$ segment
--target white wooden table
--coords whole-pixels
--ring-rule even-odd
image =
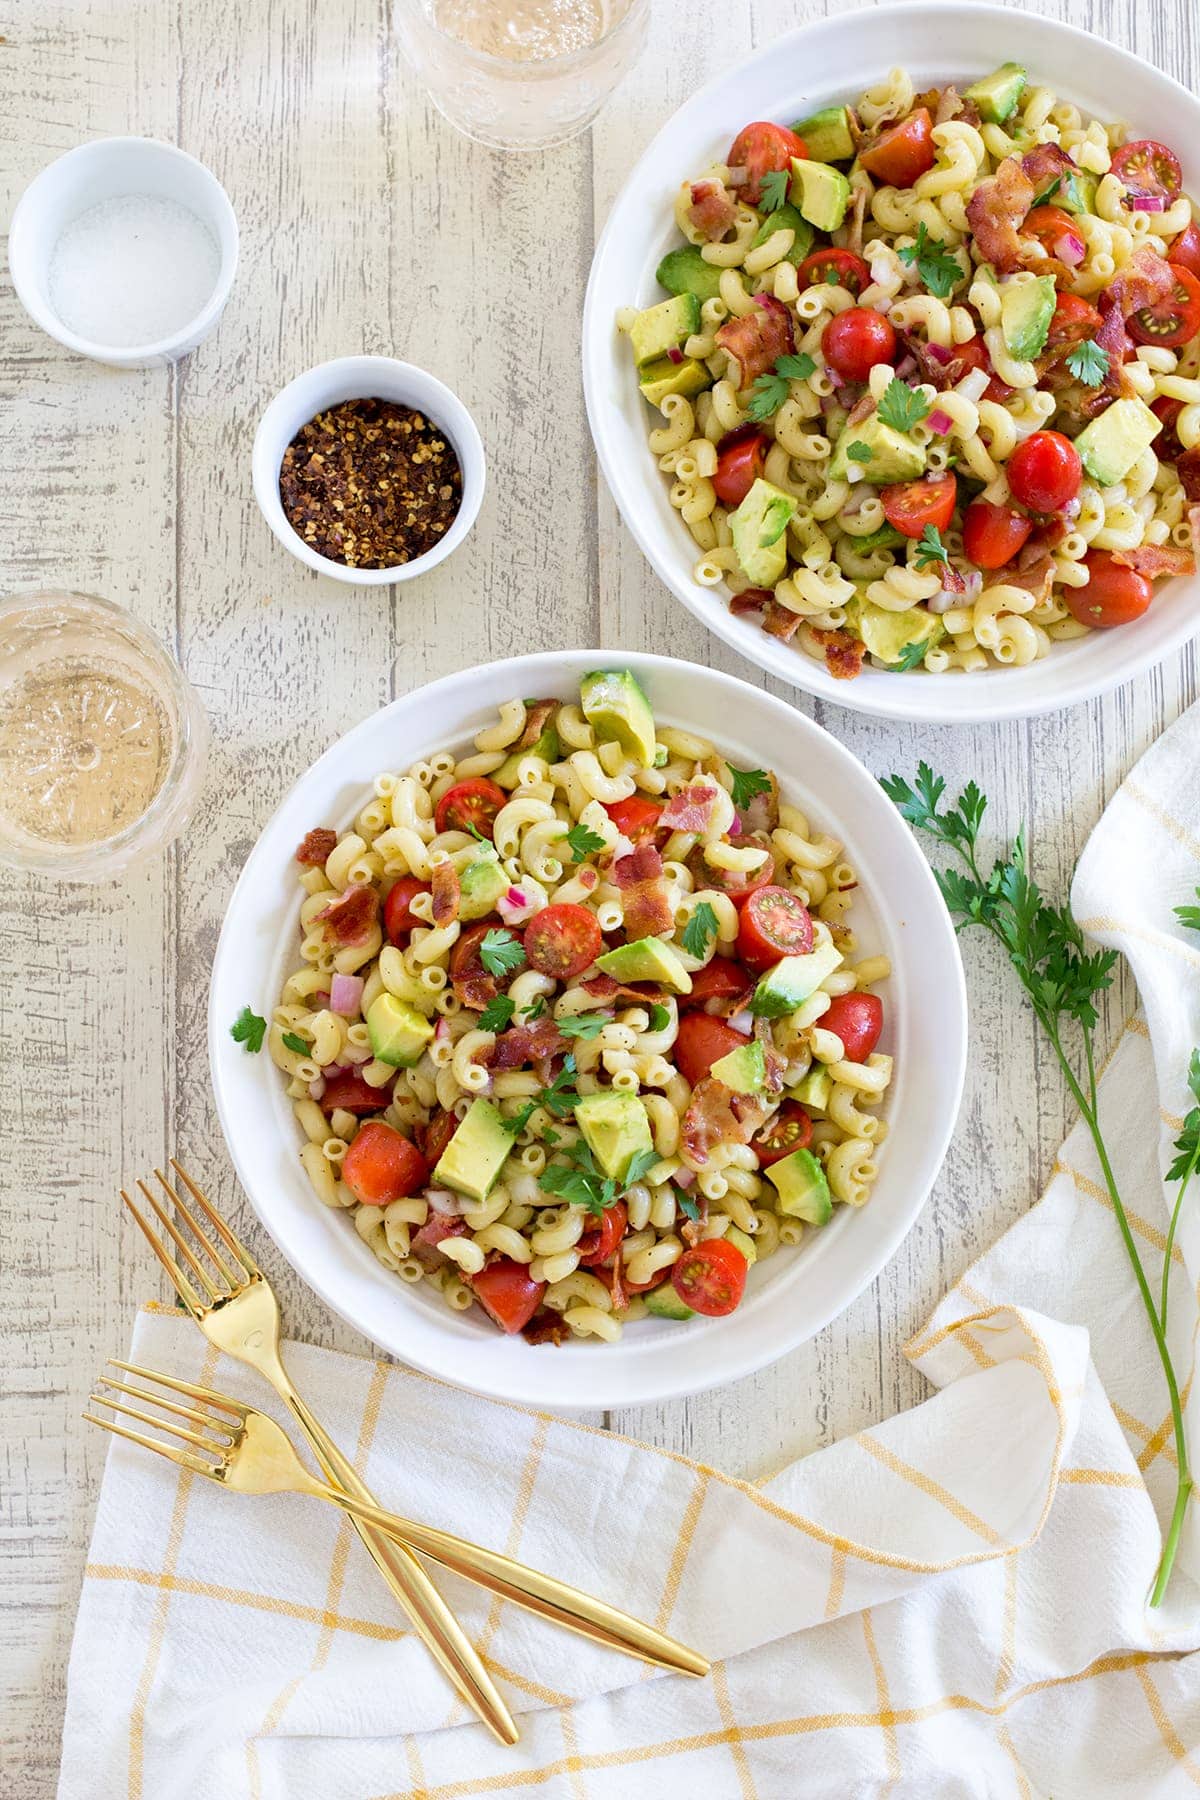
[[[270,1248],[228,1173],[209,1088],[205,1043],[206,988],[220,921],[238,869],[281,793],[329,742],[394,695],[456,668],[529,650],[589,644],[664,652],[763,679],[691,621],[646,566],[599,483],[580,394],[577,331],[594,236],[631,161],[669,112],[726,62],[838,0],[658,1],[651,46],[592,134],[549,156],[503,158],[459,138],[430,107],[398,54],[378,0],[190,0],[177,9],[116,0],[27,0],[0,16],[0,182],[6,216],[36,170],[81,139],[131,131],[174,140],[210,164],[228,188],[242,226],[242,267],[219,333],[174,372],[116,373],[68,356],[27,321],[6,277],[0,287],[0,589],[64,585],[124,600],[177,649],[211,714],[215,744],[204,800],[181,846],[119,888],[74,889],[0,876],[0,1073],[4,1455],[1,1483],[5,1800],[38,1800],[54,1791],[69,1642],[105,1443],[78,1418],[91,1373],[127,1343],[137,1303],[163,1292],[154,1263],[115,1199],[118,1185],[178,1151],[266,1256]],[[991,948],[967,943],[974,1043],[958,1135],[930,1204],[881,1279],[822,1336],[759,1375],[683,1403],[610,1415],[613,1427],[753,1476],[923,1397],[901,1349],[944,1288],[1035,1196],[1069,1120],[1061,1085]],[[261,407],[293,373],[337,353],[403,355],[450,381],[477,416],[491,461],[488,495],[474,535],[448,565],[408,588],[358,593],[309,576],[275,544],[251,499],[249,449]],[[1006,834],[1027,815],[1040,877],[1060,888],[1109,793],[1136,756],[1196,694],[1192,652],[1097,704],[1045,719],[972,731],[879,724],[782,689],[879,773],[927,758],[950,774],[977,775]],[[1037,6],[1136,50],[1194,87],[1200,54],[1188,0],[1041,0]],[[272,1256],[291,1333],[336,1347],[366,1349]],[[1131,1005],[1127,985],[1111,997],[1109,1031]]]

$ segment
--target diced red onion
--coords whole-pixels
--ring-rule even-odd
[[[953,421],[949,415],[939,408],[929,414],[926,422],[930,430],[937,435],[941,436],[946,435],[953,429]]]
[[[965,584],[965,598],[973,600],[979,596],[983,589],[983,572],[977,569],[963,571]]]
[[[314,1005],[319,1008],[328,1007],[330,1000],[330,995],[328,991],[321,990],[315,993],[312,997]]]
[[[1159,213],[1166,210],[1166,202],[1164,196],[1153,194],[1130,193],[1126,197],[1125,203],[1130,210],[1151,213]]]
[[[506,896],[511,906],[522,907],[528,903],[526,895],[522,889],[510,885]]]
[[[671,346],[667,352],[668,360],[677,365],[682,364],[685,359],[683,352],[679,347]]]
[[[448,1019],[444,1016],[439,1018],[434,1033],[434,1041],[440,1043],[451,1041],[451,1031]]]
[[[916,358],[907,352],[895,366],[895,374],[902,380],[906,380],[918,371],[918,366]]]
[[[314,1101],[320,1101],[324,1094],[326,1086],[326,1078],[322,1075],[314,1079],[308,1086],[308,1094],[310,1099]]]
[[[696,1177],[695,1171],[683,1166],[671,1178],[675,1186],[686,1190],[694,1184]]]
[[[745,185],[749,175],[749,168],[740,165],[728,167],[729,184],[735,188]]]
[[[743,835],[745,827],[740,815],[735,811],[729,834],[731,836],[739,836]]]
[[[332,978],[330,992],[330,1007],[332,1011],[344,1017],[352,1017],[360,1011],[365,979],[361,976],[335,973]]]
[[[1062,234],[1055,246],[1059,259],[1069,267],[1077,267],[1086,257],[1086,245],[1083,239],[1074,232]]]
[[[930,341],[925,347],[927,352],[931,359],[943,366],[948,366],[954,359],[954,352],[949,348]]]
[[[826,364],[825,371],[830,381],[835,388],[840,388],[845,385],[845,378],[835,369],[830,364]]]
[[[330,1078],[351,1071],[356,1065],[344,1062],[327,1064],[324,1069],[325,1078]]]

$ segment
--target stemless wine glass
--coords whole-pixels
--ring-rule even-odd
[[[401,42],[439,111],[462,133],[492,148],[517,150],[546,149],[565,142],[587,127],[639,54],[645,40],[651,0],[396,0],[396,20]]]
[[[134,859],[163,845],[180,831],[199,793],[208,741],[208,722],[191,683],[153,635],[125,609],[98,597],[51,591],[18,594],[0,602],[0,861],[14,868],[80,881],[104,881],[118,876]]]

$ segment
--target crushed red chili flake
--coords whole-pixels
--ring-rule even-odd
[[[422,413],[388,400],[365,398],[345,401],[318,414],[301,429],[283,454],[279,482],[281,502],[290,524],[315,552],[352,568],[387,568],[412,561],[434,548],[452,524],[462,501],[462,475],[457,455],[443,432]]]

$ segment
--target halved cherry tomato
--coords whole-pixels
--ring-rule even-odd
[[[520,1331],[538,1309],[547,1284],[530,1279],[526,1266],[501,1256],[468,1279],[476,1298],[495,1324],[505,1333],[511,1335]]]
[[[655,1272],[647,1281],[639,1283],[632,1281],[624,1272],[622,1278],[622,1284],[627,1294],[638,1294],[648,1292],[664,1284],[670,1275],[670,1268],[666,1267]]]
[[[751,424],[739,427],[724,436],[718,445],[717,467],[712,479],[717,498],[727,507],[735,507],[740,504],[753,484],[763,473],[768,442],[764,434]]]
[[[833,317],[825,328],[822,339],[822,349],[827,363],[848,380],[867,382],[872,368],[879,363],[892,364],[896,355],[897,341],[895,329],[885,315],[870,307],[851,307]]]
[[[762,972],[775,966],[784,956],[807,954],[813,946],[813,929],[811,915],[797,896],[789,889],[779,886],[761,888],[740,908],[737,941],[737,956],[753,971]]]
[[[1016,556],[1031,534],[1032,522],[1024,515],[1006,506],[976,498],[967,508],[963,520],[963,547],[966,557],[979,569],[992,570],[1002,567]]]
[[[343,1110],[358,1116],[382,1112],[392,1100],[390,1083],[381,1087],[372,1087],[354,1070],[325,1078],[325,1087],[319,1103],[328,1116],[335,1110]]]
[[[943,531],[951,524],[957,497],[957,483],[952,473],[911,482],[884,487],[880,496],[886,518],[893,527],[907,537],[920,539],[928,525]]]
[[[1082,297],[1066,292],[1059,292],[1044,348],[1044,354],[1050,355],[1086,340],[1092,339],[1102,326],[1103,320],[1098,310]]]
[[[582,906],[571,903],[558,903],[545,908],[536,914],[525,929],[524,944],[527,959],[532,968],[559,981],[570,980],[590,966],[602,949],[603,939],[600,925],[594,913]]]
[[[1128,142],[1113,154],[1110,169],[1132,194],[1161,197],[1169,207],[1182,190],[1182,173],[1180,164],[1173,151],[1159,141],[1147,139]]]
[[[480,948],[484,939],[493,926],[484,921],[465,930],[452,948],[450,959],[450,974],[454,991],[461,1004],[474,1011],[483,1011],[500,992],[499,983],[483,964]]]
[[[681,1300],[695,1312],[708,1316],[723,1316],[735,1310],[743,1297],[748,1269],[747,1260],[736,1246],[723,1238],[714,1238],[685,1250],[672,1267],[671,1276],[674,1287]]]
[[[411,911],[411,901],[419,895],[431,893],[429,886],[410,876],[403,876],[398,879],[390,890],[384,903],[384,928],[389,942],[395,946],[402,946],[406,943],[411,930],[421,922]]]
[[[859,150],[859,160],[868,173],[881,182],[900,188],[912,186],[918,178],[934,166],[936,154],[932,136],[932,121],[928,109],[920,106],[897,124],[884,128],[878,138],[869,148]]]
[[[1011,493],[1018,502],[1039,513],[1058,512],[1078,494],[1082,478],[1082,467],[1079,455],[1071,441],[1058,431],[1042,430],[1033,433],[1013,450],[1006,465]]]
[[[1200,228],[1193,221],[1172,242],[1168,248],[1167,255],[1168,261],[1177,266],[1190,270],[1193,274],[1200,275]]]
[[[490,839],[496,816],[501,808],[508,803],[510,796],[496,784],[482,777],[454,784],[437,803],[434,819],[438,833],[449,830],[467,831],[473,829]]]
[[[837,247],[828,247],[806,256],[797,268],[797,282],[801,290],[810,285],[840,285],[856,296],[870,283],[870,273],[867,263],[851,252]]]
[[[1167,396],[1160,396],[1151,403],[1151,410],[1162,423],[1162,430],[1154,441],[1154,452],[1159,461],[1175,463],[1184,452],[1182,444],[1177,435],[1176,423],[1184,402]]]
[[[610,1259],[625,1234],[627,1223],[627,1210],[624,1202],[619,1200],[604,1210],[598,1222],[585,1228],[576,1245],[581,1266],[590,1267],[602,1265]]]
[[[398,1199],[409,1197],[425,1186],[429,1177],[429,1164],[413,1144],[391,1125],[381,1120],[370,1120],[359,1128],[342,1160],[341,1177],[362,1204],[385,1206]]]
[[[770,171],[788,171],[793,157],[806,159],[808,154],[804,141],[789,129],[773,122],[755,121],[744,127],[735,138],[728,155],[727,166],[732,170],[746,170],[745,178],[733,184],[740,198],[751,206],[757,206],[762,196],[761,189],[762,178]]]
[[[1084,560],[1089,572],[1089,581],[1087,587],[1063,589],[1062,596],[1073,616],[1083,624],[1102,629],[1116,627],[1140,617],[1150,606],[1153,594],[1151,581],[1135,571],[1115,562],[1110,552],[1090,551]]]
[[[425,1127],[421,1145],[423,1153],[431,1169],[435,1167],[458,1128],[459,1120],[453,1112],[442,1109],[438,1111]]]
[[[834,1033],[842,1042],[846,1061],[864,1062],[877,1045],[883,1027],[883,1003],[877,996],[869,993],[853,992],[834,997],[830,1006],[820,1019],[820,1028]]]
[[[954,356],[967,370],[977,368],[987,370],[990,378],[983,397],[1003,404],[1011,396],[1013,389],[999,379],[995,374],[985,347],[977,337],[955,347]]]
[[[732,999],[748,992],[755,982],[755,976],[734,960],[717,955],[704,967],[692,973],[692,988],[690,993],[679,999],[680,1012],[701,1007],[710,999]]]
[[[1086,251],[1086,246],[1071,215],[1061,208],[1053,205],[1043,205],[1032,208],[1020,228],[1021,235],[1031,237],[1041,244],[1049,257],[1060,257],[1062,247],[1067,247],[1072,254],[1062,259],[1071,263],[1081,261]]]
[[[620,833],[636,844],[653,836],[658,827],[658,821],[663,803],[650,800],[636,794],[626,799],[611,803],[604,803],[604,809]]]
[[[1175,278],[1175,287],[1170,297],[1135,311],[1127,321],[1127,329],[1136,342],[1166,348],[1178,347],[1188,342],[1200,332],[1200,279],[1189,270],[1181,266],[1170,265]]]
[[[751,1041],[747,1035],[735,1030],[725,1022],[706,1013],[689,1011],[681,1020],[675,1046],[675,1062],[692,1088],[709,1075],[714,1062]]]
[[[812,1137],[812,1121],[806,1110],[796,1101],[786,1100],[775,1115],[751,1140],[751,1148],[756,1155],[761,1168],[769,1167],[794,1151],[808,1146]]]

